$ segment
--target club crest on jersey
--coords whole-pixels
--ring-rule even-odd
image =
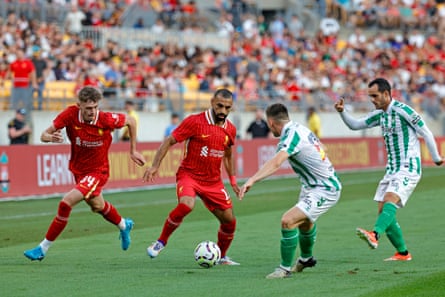
[[[226,134],[225,137],[224,143],[225,147],[227,144],[228,146],[229,138]]]
[[[382,126],[382,129],[383,135],[388,135],[395,134],[395,127],[388,127]]]
[[[98,133],[101,137],[103,134],[103,129],[99,128],[98,131]]]

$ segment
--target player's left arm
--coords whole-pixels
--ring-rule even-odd
[[[238,196],[240,200],[243,198],[245,193],[257,182],[275,173],[288,158],[290,156],[286,150],[282,150],[276,153],[274,157],[266,162],[253,176],[249,178],[246,182],[240,189]]]
[[[53,125],[52,125],[42,132],[40,139],[41,141],[46,143],[50,142],[55,143],[63,143],[64,139],[60,129],[58,129]]]
[[[146,163],[145,159],[136,149],[137,128],[136,120],[134,117],[130,116],[126,116],[125,127],[126,125],[129,133],[130,143],[130,152],[131,158],[137,165],[142,166]]]
[[[425,142],[433,160],[436,165],[440,166],[443,162],[443,158],[439,154],[437,145],[433,134],[424,121],[420,115],[413,111],[414,112],[410,115],[406,113],[402,113],[404,117],[416,131],[420,135],[424,138]]]
[[[230,146],[225,149],[224,154],[223,161],[224,167],[229,177],[230,183],[234,192],[238,195],[240,189],[237,183],[236,178],[236,174],[233,157],[233,146]]]

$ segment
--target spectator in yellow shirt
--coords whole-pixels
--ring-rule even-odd
[[[307,113],[307,120],[308,128],[319,138],[321,138],[321,121],[319,116],[316,112],[316,111],[315,107],[309,107]]]
[[[125,103],[124,108],[127,113],[127,115],[133,117],[135,120],[136,125],[136,129],[138,129],[139,123],[139,117],[135,109],[135,104],[133,101],[129,100],[128,99]],[[130,139],[130,137],[129,132],[127,127],[124,127],[120,139],[122,141],[129,141]]]

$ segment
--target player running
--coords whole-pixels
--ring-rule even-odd
[[[103,200],[102,189],[109,177],[109,169],[108,152],[112,139],[111,133],[115,129],[127,126],[130,132],[130,155],[132,160],[140,166],[144,165],[145,161],[143,156],[136,151],[136,130],[135,121],[132,117],[128,117],[124,114],[99,111],[98,105],[103,96],[98,89],[91,87],[85,87],[78,92],[78,103],[65,109],[54,119],[53,124],[42,133],[41,138],[42,142],[62,143],[64,139],[60,129],[66,128],[66,132],[71,144],[71,155],[69,167],[74,176],[76,184],[74,188],[63,197],[59,204],[57,214],[51,223],[44,239],[37,247],[24,252],[25,256],[32,260],[42,260],[53,243],[62,232],[67,224],[72,208],[83,200],[90,206],[91,210],[100,214],[108,221],[117,226],[120,230],[121,248],[126,251],[131,243],[130,232],[133,227],[132,219],[124,219],[110,202]]]
[[[335,107],[345,124],[352,130],[356,130],[380,126],[387,151],[387,158],[386,173],[377,188],[374,198],[378,203],[378,216],[373,230],[369,231],[361,228],[356,229],[357,235],[366,242],[373,249],[377,248],[380,236],[385,233],[396,250],[396,254],[384,261],[410,261],[412,257],[407,248],[400,226],[397,221],[396,216],[397,209],[405,206],[410,196],[413,192],[421,177],[421,152],[417,134],[421,135],[425,140],[428,149],[436,165],[441,165],[443,160],[438,151],[433,135],[420,115],[409,106],[392,98],[391,93],[391,87],[388,81],[382,78],[378,78],[368,83],[368,94],[376,109],[361,119],[355,119],[344,109],[344,98],[335,103]]]
[[[265,277],[269,279],[284,278],[290,277],[292,272],[300,272],[306,268],[315,266],[317,262],[313,255],[313,249],[317,232],[315,221],[337,203],[340,197],[342,187],[337,175],[318,138],[306,127],[289,119],[288,110],[283,104],[279,103],[269,106],[266,110],[267,122],[274,136],[280,138],[275,156],[264,164],[241,188],[238,195],[239,199],[243,199],[245,193],[257,182],[273,174],[287,159],[302,184],[297,204],[284,213],[281,220],[281,263],[276,270]],[[293,263],[298,243],[300,244],[301,255],[293,266]]]
[[[233,95],[228,89],[218,89],[211,100],[211,108],[204,112],[187,117],[162,143],[155,156],[151,167],[147,168],[143,177],[144,181],[153,181],[158,172],[160,166],[170,147],[177,143],[186,141],[185,154],[176,175],[178,204],[168,215],[159,238],[147,248],[148,255],[152,258],[157,257],[167,244],[170,236],[180,225],[185,217],[193,210],[197,196],[199,196],[208,210],[212,212],[219,221],[220,225],[217,236],[222,258],[218,264],[235,265],[240,265],[225,255],[233,239],[236,226],[236,219],[233,213],[231,198],[221,179],[221,163],[223,163],[226,171],[229,175],[232,188],[236,194],[239,190],[236,181],[232,155],[232,149],[236,136],[236,128],[227,118],[233,104]]]

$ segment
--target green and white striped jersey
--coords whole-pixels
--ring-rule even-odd
[[[295,122],[289,121],[283,128],[277,148],[277,152],[284,151],[289,155],[288,161],[294,171],[298,175],[303,187],[322,187],[328,190],[337,191],[341,190],[341,183],[336,174],[335,170],[325,152],[318,138],[306,127]]]
[[[387,155],[387,161],[386,172],[392,174],[403,169],[413,172],[421,173],[421,156],[420,145],[417,134],[421,135],[424,139],[431,154],[433,161],[437,162],[441,160],[433,135],[419,114],[413,109],[404,103],[394,100],[392,100],[386,111],[380,110],[376,110],[359,119],[354,119],[345,111],[341,113],[342,118],[348,127],[355,130],[380,126],[386,147]]]

